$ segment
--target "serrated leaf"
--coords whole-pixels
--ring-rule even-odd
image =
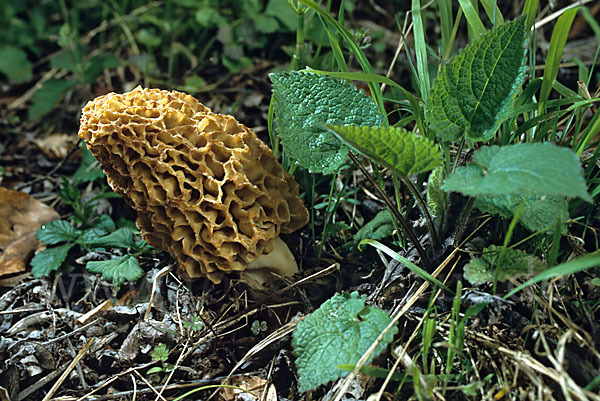
[[[508,117],[514,104],[514,98],[525,78],[526,67],[527,33],[525,29],[525,20],[523,16],[515,21],[498,26],[480,37],[473,43],[469,45],[449,63],[445,65],[435,81],[426,106],[425,117],[430,129],[443,141],[454,141],[466,134],[469,139],[476,141],[485,141],[492,137],[502,121]]]
[[[0,49],[0,72],[7,76],[9,80],[15,83],[20,83],[29,80],[32,76],[32,66],[27,57],[27,53],[21,49],[16,47],[8,46]]]
[[[91,152],[87,147],[83,141],[81,141],[81,146],[80,146],[82,154],[80,165],[72,177],[73,184],[76,185],[87,182],[96,180],[104,177],[104,173],[99,163],[95,158]]]
[[[441,151],[438,145],[428,139],[416,135],[402,128],[384,127],[350,126],[329,125],[328,127],[342,140],[358,151],[384,166],[394,170],[405,176],[428,171],[440,165],[442,161]]]
[[[483,250],[482,258],[473,258],[464,268],[464,276],[471,284],[476,285],[494,281],[496,278],[500,281],[505,281],[510,278],[515,278],[524,275],[530,275],[535,274],[545,269],[546,265],[537,257],[515,249],[507,249],[501,254],[502,247],[493,245]]]
[[[74,241],[78,238],[80,231],[75,229],[68,221],[62,220],[56,220],[43,224],[38,230],[35,237],[44,244],[51,245],[57,244],[61,242]]]
[[[427,192],[426,198],[428,207],[433,217],[438,217],[444,214],[448,206],[448,196],[447,192],[443,191],[441,187],[443,181],[446,177],[446,172],[445,167],[441,166],[434,169],[428,177]]]
[[[380,240],[391,236],[395,228],[394,219],[389,209],[384,209],[377,214],[374,218],[359,229],[353,238],[355,246],[356,247],[359,242],[365,239]]]
[[[86,264],[86,269],[94,273],[101,273],[106,280],[114,284],[121,284],[127,281],[134,282],[138,280],[144,273],[139,264],[137,258],[131,255],[126,255],[118,258],[104,261],[91,261]]]
[[[466,195],[475,196],[486,195],[499,196],[517,194],[542,194],[571,197],[579,197],[587,201],[593,200],[587,192],[585,180],[582,174],[580,163],[576,154],[569,149],[559,147],[550,143],[522,143],[502,147],[494,146],[482,148],[474,153],[473,162],[464,167],[460,167],[445,180],[442,188],[447,191],[455,191]]]
[[[94,238],[92,237],[85,241],[84,245],[88,246],[107,247],[135,248],[136,248],[137,244],[133,237],[133,233],[129,227],[123,227],[109,234],[99,237]]]
[[[344,81],[323,75],[306,72],[294,71],[290,72],[269,74],[273,85],[273,95],[276,117],[277,130],[287,153],[297,160],[299,164],[313,172],[328,174],[338,170],[345,160],[348,151],[339,140],[325,128],[323,124],[341,125],[376,126],[383,124],[383,118],[372,99],[352,85]]]
[[[28,111],[28,116],[29,120],[34,120],[39,118],[51,111],[62,98],[67,90],[71,88],[75,85],[75,81],[68,81],[57,79],[50,79],[44,83],[41,88],[34,93],[31,99],[32,103]]]
[[[51,272],[59,269],[67,257],[69,250],[76,244],[72,243],[68,243],[41,251],[34,256],[31,261],[32,273],[35,278],[38,278],[49,275]]]
[[[565,197],[548,195],[532,194],[512,194],[514,195],[496,196],[485,196],[477,197],[474,203],[474,207],[484,212],[505,217],[511,219],[523,203],[523,207],[518,221],[526,228],[531,231],[541,231],[553,227],[558,221],[563,222],[567,221],[569,217],[568,206],[568,202]],[[565,225],[562,229],[566,230]]]
[[[349,373],[337,367],[343,364],[355,364],[392,320],[385,311],[371,306],[365,306],[366,295],[361,296],[356,292],[350,293],[337,294],[323,304],[314,312],[299,323],[294,333],[292,344],[299,376],[299,390],[303,392],[313,389],[320,385],[343,376]],[[369,361],[381,353],[392,340],[397,331],[397,327],[393,326],[386,334],[370,357]]]

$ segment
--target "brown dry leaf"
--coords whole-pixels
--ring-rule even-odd
[[[40,139],[35,139],[34,142],[49,160],[61,160],[65,158],[70,150],[78,144],[79,140],[78,136],[62,133],[55,133]]]
[[[36,232],[42,224],[60,218],[59,214],[50,207],[38,201],[24,192],[10,190],[0,187],[0,276],[24,271],[26,264],[37,247],[39,242],[35,237]]]
[[[222,401],[239,401],[243,400],[270,401],[277,401],[278,399],[275,387],[273,384],[269,384],[266,380],[256,376],[237,376],[230,379],[226,382],[226,385],[235,386],[245,390],[230,388],[221,388],[220,395]],[[255,397],[248,393],[249,391],[257,397]],[[262,394],[266,392],[266,396]]]

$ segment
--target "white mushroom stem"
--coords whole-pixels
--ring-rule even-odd
[[[270,253],[261,255],[259,258],[247,265],[246,270],[241,274],[256,281],[262,285],[266,282],[272,280],[273,276],[271,273],[286,277],[292,276],[299,272],[298,267],[294,257],[287,245],[284,241],[277,237],[275,241],[274,249]]]

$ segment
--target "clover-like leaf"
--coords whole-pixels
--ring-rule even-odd
[[[383,124],[383,118],[372,99],[349,83],[332,77],[306,72],[293,71],[289,72],[269,74],[273,85],[273,96],[276,116],[277,132],[287,153],[297,160],[299,164],[313,172],[328,174],[338,170],[345,160],[348,151],[336,137],[324,127],[324,124],[341,125],[375,126]]]
[[[349,373],[337,367],[343,364],[356,364],[361,357],[388,325],[391,321],[390,316],[384,311],[371,306],[365,306],[366,295],[360,296],[356,291],[351,294],[337,294],[327,301],[318,309],[297,325],[292,342],[293,351],[297,358],[296,362],[299,376],[299,390],[305,392]],[[371,355],[369,361],[382,352],[392,340],[397,331],[395,326],[386,332],[382,340]]]
[[[439,146],[433,142],[423,137],[410,132],[403,128],[383,127],[351,126],[344,126],[330,125],[329,128],[341,139],[359,152],[369,157],[380,164],[396,171],[403,175],[412,175],[433,169],[441,164],[442,158]]]
[[[75,241],[80,234],[79,230],[75,229],[67,220],[55,220],[44,224],[38,230],[36,234],[36,238],[45,244],[50,245],[61,243],[59,242]]]
[[[469,139],[476,141],[489,140],[498,128],[501,122],[508,117],[514,104],[514,99],[525,77],[526,67],[527,34],[524,16],[514,21],[500,25],[480,37],[461,52],[449,63],[444,66],[434,84],[426,105],[425,118],[431,130],[443,141],[454,141],[466,134]]]
[[[127,255],[114,259],[102,261],[91,261],[86,264],[87,270],[94,273],[101,273],[106,280],[114,284],[121,284],[127,281],[134,282],[140,278],[144,273],[140,266],[136,257],[131,255]]]
[[[522,143],[502,147],[494,146],[482,148],[474,153],[473,162],[464,167],[460,167],[445,180],[442,188],[447,191],[456,191],[465,195],[476,196],[484,195],[499,196],[518,194],[541,194],[570,197],[579,197],[587,201],[591,201],[591,196],[587,193],[586,184],[577,155],[569,149],[559,147],[550,143]]]

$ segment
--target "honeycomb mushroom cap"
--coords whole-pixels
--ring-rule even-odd
[[[263,254],[270,253],[280,232],[291,233],[308,222],[308,213],[299,196],[299,188],[293,177],[281,167],[271,151],[251,130],[228,115],[215,114],[191,96],[180,92],[138,88],[125,94],[109,93],[88,103],[83,109],[79,134],[102,165],[111,187],[138,213],[137,224],[146,241],[156,248],[168,251],[178,262],[178,273],[185,279],[206,277],[219,283],[224,272],[240,271]]]

